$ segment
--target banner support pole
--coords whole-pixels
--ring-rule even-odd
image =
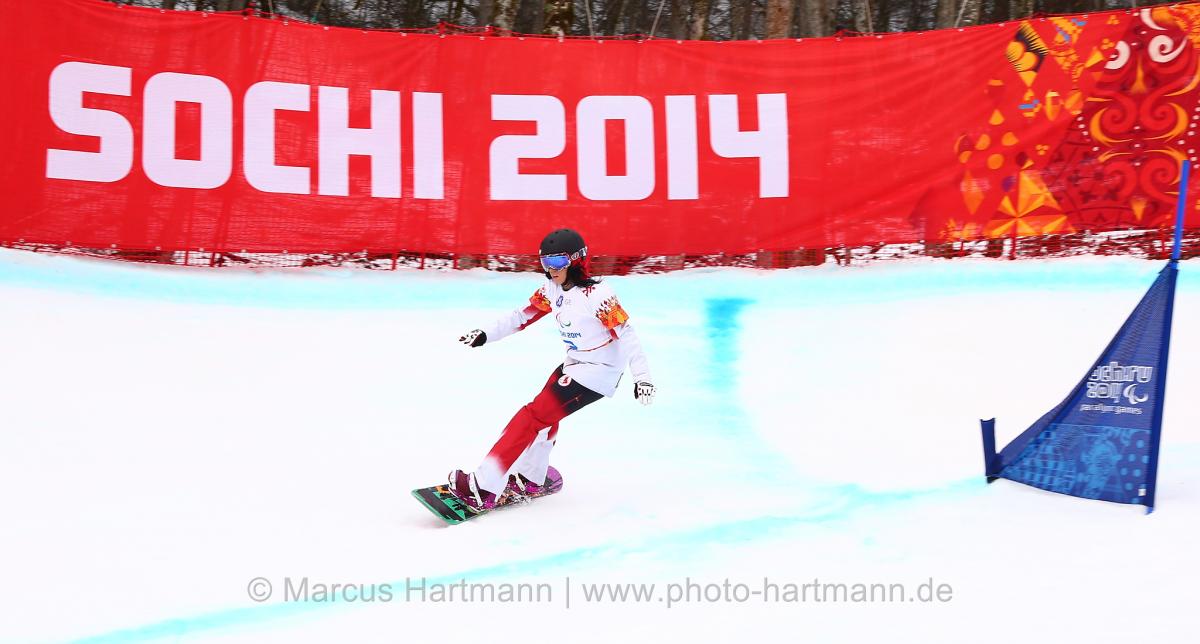
[[[1156,495],[1158,462],[1161,440],[1163,409],[1165,405],[1171,334],[1172,330],[1177,263],[1180,256],[1184,215],[1190,171],[1190,161],[1186,159],[1182,162],[1180,185],[1177,206],[1174,241],[1174,246],[1171,258],[1166,269],[1172,272],[1163,324],[1161,389],[1153,420],[1150,450],[1150,459],[1147,470],[1147,483],[1146,514],[1153,513]]]
[[[1177,202],[1175,228],[1174,233],[1173,248],[1170,261],[1177,262],[1180,258],[1182,242],[1182,235],[1184,224],[1184,217],[1186,209],[1187,192],[1190,174],[1191,162],[1185,158],[1182,164],[1179,194]]]
[[[993,471],[993,464],[996,458],[995,443],[995,418],[986,420],[980,419],[983,442],[983,446],[985,465],[985,473],[986,479],[989,484],[993,482],[998,478]]]

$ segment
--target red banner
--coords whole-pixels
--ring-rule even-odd
[[[551,227],[570,226],[583,230],[594,253],[609,255],[714,254],[920,241],[946,241],[1170,226],[1182,160],[1197,160],[1200,6],[1195,4],[1042,19],[945,31],[845,38],[735,42],[592,40],[394,33],[335,28],[236,14],[160,11],[87,0],[40,3],[0,0],[0,41],[5,49],[0,138],[0,241],[102,248],[312,253],[409,251],[461,254],[526,254]]]

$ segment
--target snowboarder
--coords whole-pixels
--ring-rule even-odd
[[[553,371],[540,392],[514,415],[478,469],[470,473],[457,469],[449,474],[449,490],[464,503],[478,511],[494,508],[504,495],[537,496],[561,486],[561,476],[548,462],[561,419],[603,397],[612,397],[628,363],[635,382],[633,394],[644,406],[652,402],[655,390],[643,350],[629,318],[610,288],[589,275],[587,249],[581,234],[571,229],[558,229],[545,236],[539,247],[540,261],[547,280],[530,298],[529,304],[506,315],[484,329],[474,329],[459,338],[471,348],[498,341],[552,313],[567,351],[565,361]]]

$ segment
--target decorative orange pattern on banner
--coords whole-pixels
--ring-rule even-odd
[[[1063,17],[1023,22],[1004,52],[1010,68],[986,85],[995,108],[985,127],[959,138],[953,150],[964,168],[959,186],[965,212],[949,219],[938,236],[946,240],[1041,235],[1072,232],[1171,226],[1181,160],[1196,160],[1197,87],[1200,73],[1196,49],[1200,41],[1200,10],[1193,4],[1144,9],[1135,12]]]

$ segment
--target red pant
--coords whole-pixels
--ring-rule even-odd
[[[556,437],[559,421],[579,409],[603,397],[565,375],[561,364],[550,376],[543,388],[531,402],[523,406],[508,423],[499,439],[489,452],[476,474],[478,483],[483,489],[498,494],[504,490],[510,471],[521,456],[537,442],[539,454],[533,456],[533,470],[541,469],[540,478],[545,476],[545,464],[535,463],[548,459],[548,452]],[[539,453],[544,450],[544,457]]]

